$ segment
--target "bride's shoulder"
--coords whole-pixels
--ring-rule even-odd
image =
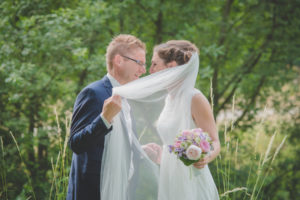
[[[203,95],[203,94],[199,89],[195,88],[194,87],[192,91],[191,94],[192,92],[192,97],[194,97],[196,95]]]
[[[192,105],[195,105],[200,104],[205,105],[209,104],[208,100],[207,99],[203,93],[199,90],[195,88],[194,88],[192,92]]]

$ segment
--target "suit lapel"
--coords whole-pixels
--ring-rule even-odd
[[[107,76],[103,76],[105,77],[101,80],[103,80],[103,85],[105,86],[107,93],[108,91],[109,96],[112,96],[112,85]]]

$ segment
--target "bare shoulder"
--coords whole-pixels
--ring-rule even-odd
[[[192,117],[197,127],[201,127],[204,130],[212,134],[216,132],[216,128],[215,121],[213,115],[213,111],[208,100],[207,99],[201,92],[199,92],[192,97],[191,107],[191,111]]]
[[[207,99],[201,92],[197,92],[197,93],[193,95],[192,100],[191,106],[195,108],[196,107],[206,107],[206,106],[210,107],[209,101]]]

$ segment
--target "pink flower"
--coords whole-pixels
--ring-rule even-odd
[[[183,136],[184,136],[188,139],[190,140],[194,138],[194,133],[190,130],[186,130],[184,131],[183,132]]]
[[[185,130],[184,132],[183,130],[183,136],[188,136],[192,134],[193,133],[189,130]]]
[[[205,152],[209,152],[210,150],[210,145],[208,141],[204,140],[203,139],[200,143],[200,146],[204,153]]]
[[[177,148],[179,148],[181,144],[181,143],[182,142],[178,141],[173,145]]]
[[[198,133],[202,133],[204,131],[200,128],[195,128],[197,129],[192,129],[193,132]]]

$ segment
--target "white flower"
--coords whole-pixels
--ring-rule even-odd
[[[202,152],[201,148],[198,147],[194,145],[190,145],[186,151],[186,156],[187,154],[188,159],[193,160],[198,160],[200,157]]]

